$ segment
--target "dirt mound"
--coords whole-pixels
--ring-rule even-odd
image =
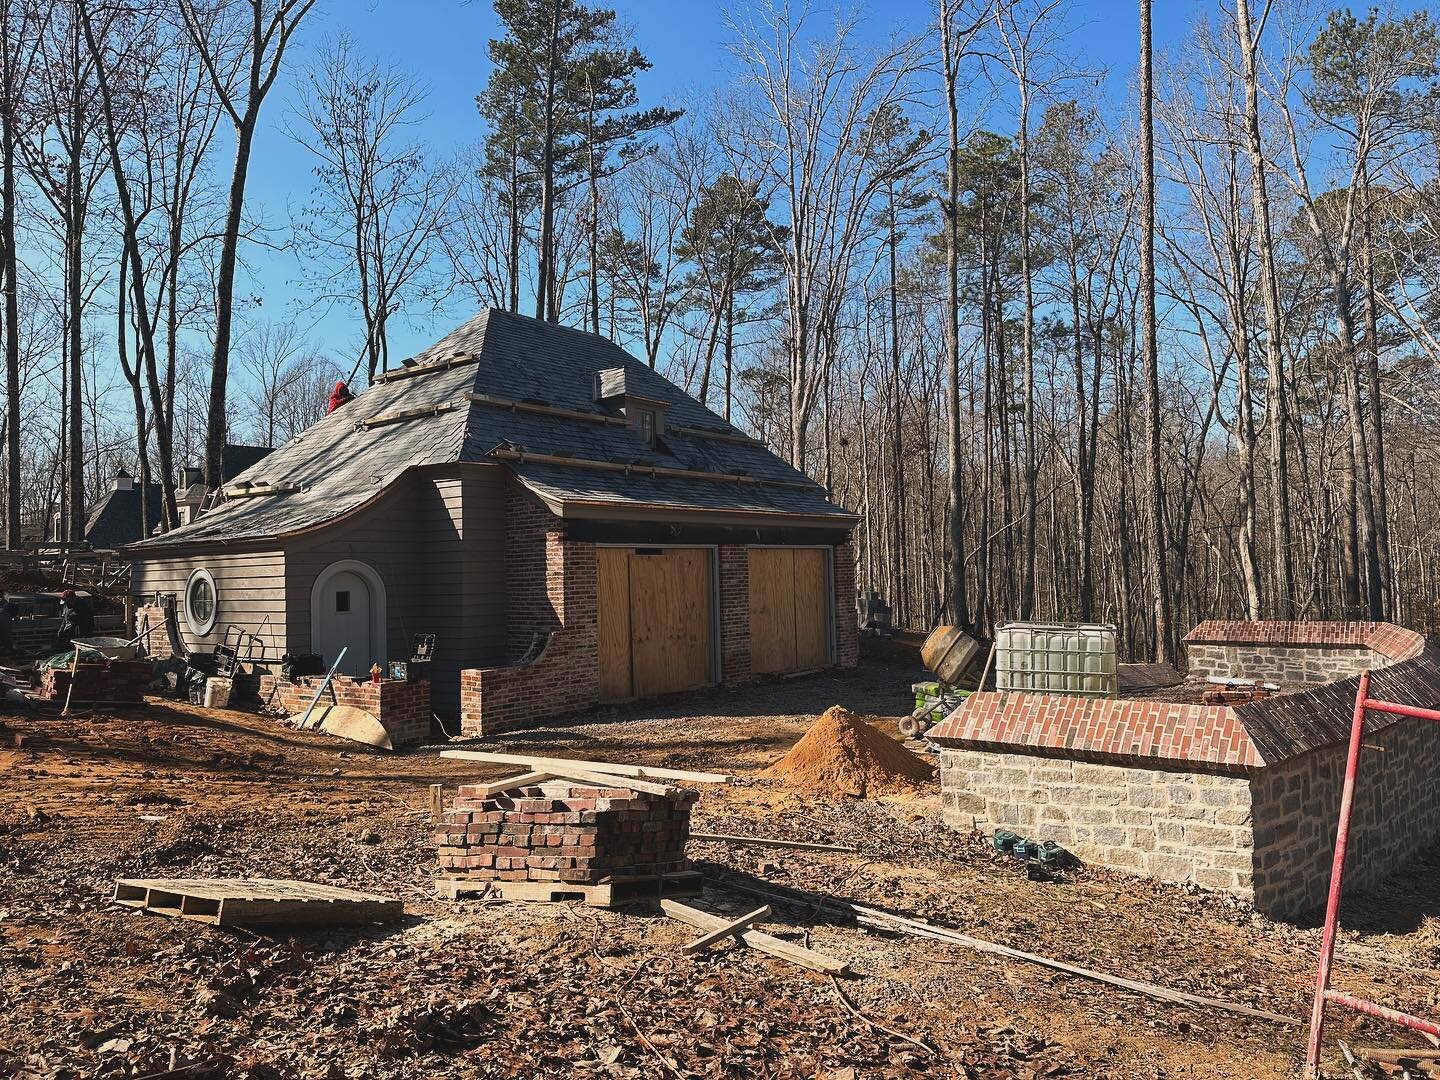
[[[839,705],[825,711],[783,758],[767,770],[763,775],[781,780],[791,788],[819,795],[864,798],[877,795],[910,793],[934,775],[934,767]]]

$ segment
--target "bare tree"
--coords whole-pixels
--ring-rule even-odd
[[[435,163],[433,153],[410,134],[421,118],[425,92],[417,80],[390,67],[360,57],[350,39],[342,37],[328,47],[307,75],[309,89],[299,110],[303,124],[290,134],[317,157],[315,197],[298,229],[309,242],[324,295],[359,310],[365,326],[364,354],[369,378],[390,368],[388,321],[406,306],[437,295],[440,287],[428,272],[456,188],[450,170]]]
[[[215,300],[215,325],[206,431],[205,482],[211,488],[220,486],[226,430],[226,396],[230,354],[234,289],[245,194],[251,155],[261,108],[280,71],[284,54],[300,25],[317,0],[178,0],[184,25],[205,66],[217,96],[234,127],[236,146],[218,265]]]

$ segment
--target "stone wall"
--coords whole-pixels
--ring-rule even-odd
[[[405,681],[383,679],[379,682],[337,675],[330,682],[335,692],[334,703],[363,710],[376,717],[389,735],[393,746],[398,747],[425,742],[430,738],[432,715],[430,700],[430,684],[427,680]],[[292,680],[273,674],[265,674],[260,677],[259,696],[262,701],[293,716],[306,710],[324,676],[307,676]],[[319,701],[321,706],[332,703],[328,690]]]
[[[1255,905],[1275,917],[1298,918],[1322,909],[1327,896],[1348,746],[1341,742],[1256,772],[1251,781],[1255,826]],[[1408,859],[1440,840],[1440,723],[1407,718],[1365,737],[1358,780],[1346,874],[1347,891],[1373,887],[1402,867]]]
[[[1274,645],[1243,643],[1191,643],[1186,646],[1189,676],[1201,678],[1210,677],[1241,678],[1284,685],[1317,685],[1358,675],[1363,669],[1384,667],[1393,661],[1367,647],[1286,644]]]
[[[947,748],[940,749],[943,817],[947,825],[958,830],[1008,828],[1037,840],[1053,839],[1086,861],[1175,883],[1191,883],[1237,895],[1270,917],[1294,920],[1314,916],[1326,901],[1347,747],[1337,743],[1270,767],[1233,774],[1093,763],[1039,755]],[[1402,867],[1409,858],[1440,840],[1440,723],[1405,719],[1369,736],[1362,759],[1347,867],[1347,890],[1371,888]]]
[[[1084,860],[1176,883],[1191,882],[1249,899],[1253,896],[1250,782],[1243,776],[1138,768],[1024,754],[940,748],[942,811],[946,824],[963,832],[975,827],[989,833],[1002,826],[1037,840],[1054,840]]]

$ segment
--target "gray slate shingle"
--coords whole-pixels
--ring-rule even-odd
[[[528,412],[466,399],[469,392],[593,413],[619,414],[592,399],[595,372],[624,367],[627,391],[667,403],[665,424],[737,435],[741,432],[612,342],[587,332],[492,309],[480,314],[407,362],[414,367],[467,354],[480,357],[477,362],[377,383],[236,478],[240,482],[299,485],[299,492],[229,500],[192,524],[134,546],[138,550],[169,544],[262,539],[313,527],[359,507],[385,489],[408,468],[459,461],[485,461],[497,447],[594,459],[639,467],[652,466],[734,474],[805,485],[798,487],[642,475],[526,462],[508,466],[522,483],[544,498],[699,511],[755,511],[833,519],[839,526],[853,523],[854,515],[830,502],[823,489],[758,443],[710,439],[668,430],[658,446],[651,447],[628,427]],[[446,401],[456,404],[452,410],[366,429],[356,428],[360,420]]]

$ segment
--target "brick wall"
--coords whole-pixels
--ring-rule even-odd
[[[389,735],[393,745],[397,747],[428,741],[431,730],[430,683],[424,679],[411,682],[383,679],[379,683],[338,675],[331,680],[336,703],[361,709],[376,717]],[[260,700],[293,715],[304,711],[323,680],[323,676],[301,677],[293,681],[275,674],[261,675],[259,690]],[[328,690],[321,698],[320,705],[331,704]]]
[[[858,663],[859,648],[855,598],[855,556],[853,543],[849,542],[834,547],[833,562],[836,662],[840,667],[855,667]]]
[[[566,538],[561,521],[527,496],[512,492],[509,504],[507,579],[511,662],[508,666],[462,670],[460,694],[461,733],[468,735],[490,734],[520,727],[541,719],[584,710],[598,701],[597,606],[597,563],[594,543]],[[517,662],[530,649],[536,634],[548,635],[541,652],[524,663]]]
[[[169,637],[165,629],[165,610],[158,606],[137,606],[134,615],[134,635],[138,635],[148,628],[150,632],[145,641],[141,643],[147,655],[153,660],[169,659],[172,655]]]
[[[1250,643],[1221,644],[1191,643],[1186,646],[1188,674],[1195,677],[1243,678],[1286,685],[1316,685],[1356,676],[1364,669],[1388,666],[1391,660],[1367,647],[1335,645],[1270,645]]]
[[[725,685],[735,685],[752,678],[750,643],[749,608],[749,551],[745,545],[721,545],[718,552],[720,635],[720,649],[722,680]]]
[[[1053,839],[1083,860],[1171,882],[1191,882],[1249,899],[1254,897],[1250,786],[1247,777],[1138,768],[1011,753],[941,748],[942,813],[946,824],[959,830],[1008,828],[1037,840]]]

